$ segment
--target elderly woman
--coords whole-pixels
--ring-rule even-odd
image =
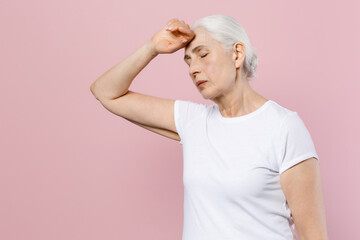
[[[295,226],[301,240],[327,240],[326,223],[317,154],[311,137],[304,123],[296,112],[281,106],[273,100],[266,99],[251,88],[248,81],[255,76],[257,57],[242,26],[234,18],[224,15],[211,15],[198,20],[191,28],[183,21],[172,19],[143,46],[99,77],[91,86],[91,91],[104,107],[113,113],[146,129],[169,138],[177,140],[182,144],[184,153],[184,213],[183,240],[295,240]],[[189,68],[189,74],[195,86],[203,97],[213,101],[214,105],[206,105],[184,100],[164,99],[127,90],[136,76],[154,57],[160,54],[172,53],[184,47],[185,51],[184,59]]]

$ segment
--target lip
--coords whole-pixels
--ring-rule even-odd
[[[198,80],[200,81],[196,82],[196,86],[197,84],[198,88],[200,84],[208,81],[204,80]]]

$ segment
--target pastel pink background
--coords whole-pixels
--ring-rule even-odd
[[[357,223],[360,212],[359,169],[359,115],[359,1],[215,1],[125,1],[105,0],[89,1],[0,1],[0,78],[1,82],[0,93],[0,239],[11,240],[154,239],[158,240],[181,239],[183,219],[182,147],[178,142],[150,132],[107,111],[91,94],[89,87],[97,77],[141,46],[172,18],[178,18],[191,25],[199,18],[218,13],[233,16],[243,25],[259,57],[257,76],[251,84],[257,92],[300,114],[310,132],[319,155],[328,229],[330,239],[360,239],[360,231]],[[213,104],[203,99],[188,75],[188,67],[182,60],[184,49],[171,54],[158,56],[136,78],[130,88],[135,91],[165,98],[190,100],[201,103]]]

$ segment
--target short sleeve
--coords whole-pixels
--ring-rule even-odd
[[[184,139],[187,125],[193,120],[201,116],[204,111],[203,110],[205,109],[205,105],[185,100],[175,100],[174,105],[174,120],[177,132],[181,139],[180,144],[183,144]]]
[[[284,171],[297,164],[309,158],[314,157],[319,160],[314,144],[309,132],[304,123],[297,113],[298,112],[292,112],[287,114],[282,123],[280,129],[280,141],[279,139],[280,147],[280,156],[278,159],[279,174],[283,173]]]

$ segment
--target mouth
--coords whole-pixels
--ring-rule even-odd
[[[201,80],[196,83],[197,87],[203,86],[207,81],[203,80]]]

